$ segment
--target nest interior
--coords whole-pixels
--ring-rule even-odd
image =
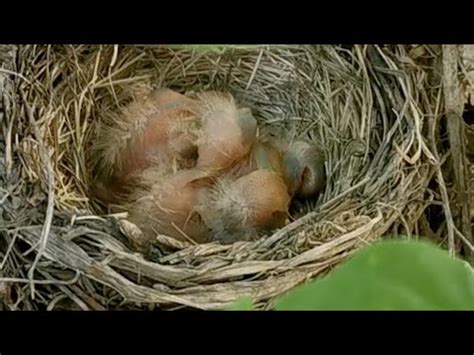
[[[171,309],[182,307],[220,309],[242,296],[251,296],[260,308],[270,307],[274,298],[306,280],[324,274],[359,248],[388,234],[392,236],[416,234],[419,218],[434,197],[428,185],[441,164],[433,137],[443,109],[441,87],[435,85],[428,69],[411,59],[407,46],[269,46],[231,47],[213,51],[161,46],[76,46],[18,46],[10,69],[4,65],[2,136],[0,142],[0,175],[2,180],[0,214],[0,268],[2,303],[12,309]],[[173,249],[167,253],[156,249],[151,259],[131,250],[124,235],[136,232],[121,216],[110,215],[90,198],[91,175],[90,148],[106,111],[115,110],[129,102],[137,94],[157,87],[167,87],[181,92],[217,90],[231,93],[240,105],[250,107],[260,126],[293,136],[311,138],[323,147],[326,156],[327,186],[318,200],[297,204],[294,209],[295,220],[284,228],[255,242],[239,242],[232,245],[175,243],[165,238],[161,241]]]

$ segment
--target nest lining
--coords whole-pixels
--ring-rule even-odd
[[[428,133],[442,109],[440,89],[429,86],[427,71],[409,61],[407,50],[404,46],[356,46],[349,48],[330,46],[261,46],[228,49],[221,52],[198,52],[186,49],[155,46],[85,46],[21,46],[17,54],[16,75],[11,78],[10,106],[6,111],[5,138],[0,147],[5,158],[0,162],[0,174],[7,192],[2,205],[0,232],[4,235],[0,250],[4,257],[3,274],[15,279],[16,307],[22,309],[59,308],[102,309],[190,307],[209,309],[221,308],[241,296],[250,295],[264,307],[270,306],[272,299],[307,279],[324,274],[360,247],[380,238],[388,232],[410,234],[426,205],[428,185],[439,159]],[[109,215],[89,197],[92,183],[90,147],[106,112],[122,107],[137,95],[156,87],[168,87],[183,93],[204,90],[219,90],[231,93],[238,103],[251,109],[262,128],[294,137],[306,137],[319,143],[325,151],[328,182],[325,190],[318,200],[297,204],[293,210],[295,221],[272,235],[253,242],[238,242],[232,245],[207,244],[191,245],[160,236],[159,240],[174,250],[166,253],[157,249],[151,260],[132,251],[123,235],[140,232],[127,221]]]

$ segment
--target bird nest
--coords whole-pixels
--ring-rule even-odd
[[[410,234],[424,210],[428,185],[438,160],[429,137],[442,104],[440,89],[429,85],[428,71],[412,61],[405,46],[256,46],[244,47],[230,46],[216,49],[156,46],[78,46],[20,46],[11,50],[16,59],[3,69],[3,118],[0,142],[0,234],[0,269],[2,302],[14,309],[171,309],[182,307],[221,309],[242,296],[250,296],[260,308],[269,308],[276,297],[304,281],[324,274],[358,249],[386,235]],[[244,241],[224,246],[216,242],[194,245],[159,236],[151,255],[143,255],[131,249],[127,236],[137,232],[124,215],[108,213],[91,198],[90,149],[105,111],[124,106],[136,93],[165,86],[180,92],[215,90],[229,92],[242,107],[250,107],[260,126],[313,140],[323,147],[326,158],[327,186],[316,201],[295,202],[291,212],[294,220],[285,227],[256,241]]]

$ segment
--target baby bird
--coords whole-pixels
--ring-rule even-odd
[[[265,137],[259,137],[248,155],[230,171],[230,175],[239,176],[247,174],[257,169],[269,169],[281,174],[288,188],[288,191],[291,197],[296,197],[305,199],[317,196],[324,188],[326,177],[324,163],[324,155],[321,149],[315,144],[300,140],[289,143],[282,139]]]
[[[257,238],[261,233],[273,230],[284,226],[287,220],[290,197],[287,192],[287,188],[281,176],[274,171],[263,169],[258,169],[235,180],[228,178],[221,178],[212,189],[208,191],[203,204],[199,208],[200,214],[210,231],[210,239],[219,241],[223,244],[227,244],[242,240],[251,240]]]
[[[141,177],[142,188],[134,193],[127,207],[129,214],[128,220],[138,226],[142,232],[143,240],[134,240],[138,246],[145,247],[154,240],[157,234],[162,234],[176,239],[180,241],[186,241],[194,243],[205,243],[208,239],[208,230],[197,209],[202,203],[208,190],[212,184],[212,180],[207,174],[200,172],[196,169],[188,170],[182,170],[175,174],[169,174],[157,167],[153,167],[144,172]]]
[[[309,143],[300,139],[289,144],[282,152],[283,164],[284,178],[289,190],[290,195],[304,199],[314,197],[321,193],[326,183],[325,160],[323,151],[315,144]]]
[[[275,229],[284,226],[287,220],[290,197],[282,175],[282,164],[281,157],[276,149],[268,142],[258,140],[254,145],[251,151],[238,165],[218,179],[215,185],[208,192],[200,209],[202,217],[210,231],[210,240],[217,240],[225,244],[231,243],[240,240],[248,240],[255,239],[261,234]]]
[[[191,167],[195,164],[197,149],[195,142],[197,138],[195,133],[200,121],[194,112],[197,104],[194,100],[168,89],[158,89],[141,99],[131,103],[118,116],[113,118],[109,126],[103,128],[95,144],[95,149],[98,160],[98,181],[96,185],[96,192],[99,198],[107,202],[121,200],[120,196],[130,191],[126,188],[136,176],[152,165],[170,166],[175,165],[181,168]]]
[[[257,123],[255,119],[252,115],[250,109],[246,108],[238,109],[236,106],[232,97],[221,93],[209,92],[197,96],[200,104],[198,111],[202,121],[202,132],[197,144],[198,150],[197,168],[211,170],[218,174],[233,166],[248,154],[256,140],[257,136]]]
[[[260,137],[257,139],[250,152],[235,165],[224,174],[224,176],[230,176],[237,178],[248,174],[259,169],[265,169],[273,171],[283,176],[283,158],[277,146],[270,140]]]

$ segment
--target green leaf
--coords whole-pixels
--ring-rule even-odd
[[[253,302],[251,297],[245,296],[246,297],[242,297],[227,309],[230,310],[235,310],[233,311],[242,310],[254,310],[253,306]]]
[[[474,275],[470,266],[461,260],[450,257],[446,251],[425,242],[393,241],[385,241],[363,249],[358,252],[349,260],[331,272],[324,278],[299,287],[276,301],[276,310],[442,310],[474,310]]]

